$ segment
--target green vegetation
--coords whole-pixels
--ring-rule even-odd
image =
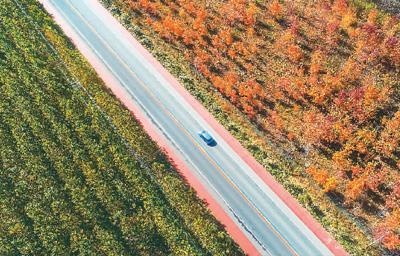
[[[95,73],[35,0],[4,0],[0,6],[0,227],[0,255],[209,255],[242,255],[242,252],[175,170],[166,157],[149,138],[127,110],[107,91]]]

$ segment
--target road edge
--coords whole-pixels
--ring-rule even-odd
[[[37,0],[42,4],[44,8],[53,18],[76,47],[92,66],[98,75],[104,82],[105,85],[111,90],[114,95],[130,112],[143,128],[152,140],[156,142],[161,149],[167,156],[173,160],[173,164],[177,170],[181,175],[196,192],[198,197],[205,202],[207,207],[215,218],[223,225],[228,233],[233,239],[242,249],[247,255],[258,255],[260,254],[254,246],[237,225],[217,202],[200,181],[191,171],[182,158],[171,148],[166,139],[159,134],[156,127],[140,109],[130,101],[133,100],[128,96],[125,90],[121,88],[120,82],[115,79],[111,73],[96,56],[89,47],[85,45],[75,31],[64,20],[55,8],[45,0]],[[98,3],[98,7],[104,8]],[[105,11],[110,15],[106,9],[101,11]]]

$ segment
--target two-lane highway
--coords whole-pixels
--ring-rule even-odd
[[[193,171],[228,214],[237,224],[262,255],[286,255],[327,256],[333,254],[254,172],[193,108],[143,56],[140,52],[135,50],[117,28],[104,21],[100,14],[93,10],[92,5],[94,0],[39,0],[53,7],[112,74],[132,100],[148,117],[193,170]],[[218,144],[214,147],[207,146],[196,133],[204,129],[208,131],[214,136]]]

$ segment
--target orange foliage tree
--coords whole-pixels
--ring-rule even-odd
[[[283,8],[281,4],[280,4],[278,0],[273,0],[269,7],[269,12],[270,10],[271,15],[277,19],[281,18],[281,17],[283,13]]]
[[[321,186],[323,187],[324,191],[325,192],[329,192],[335,190],[337,186],[337,182],[336,178],[332,177],[331,178],[329,174],[326,170],[320,169],[318,169],[314,167],[310,167],[306,170],[308,174],[312,176],[315,181]]]

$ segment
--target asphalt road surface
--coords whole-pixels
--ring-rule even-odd
[[[91,1],[85,0],[44,0],[50,3],[108,69],[130,95],[133,101],[152,121],[191,168],[195,174],[233,220],[239,225],[241,229],[262,255],[294,255],[315,256],[319,255],[328,256],[332,253],[253,171],[203,119],[172,87],[148,61],[128,43],[126,39],[102,17],[91,8]],[[218,144],[213,147],[207,146],[196,133],[203,129],[209,131]]]

